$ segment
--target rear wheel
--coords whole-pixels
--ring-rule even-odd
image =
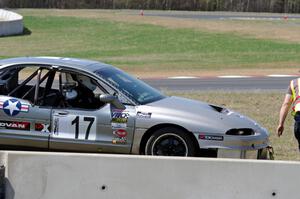
[[[195,156],[196,151],[195,148],[193,140],[190,137],[186,132],[180,129],[172,127],[167,127],[158,130],[154,132],[148,140],[146,144],[145,150],[145,154],[148,155],[171,156]]]

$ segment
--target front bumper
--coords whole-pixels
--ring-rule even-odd
[[[222,149],[218,149],[217,156],[219,158],[227,158],[246,159],[265,159],[273,160],[274,158],[274,152],[272,147],[271,146],[267,146],[267,147],[261,149],[255,150],[238,150]]]
[[[241,150],[256,150],[260,149],[265,148],[269,145],[269,140],[268,135],[258,134],[259,135],[243,136],[232,136],[224,135],[226,136],[221,136],[214,134],[202,134],[200,133],[199,135],[195,135],[198,137],[198,141],[201,148],[216,148],[220,149]],[[222,137],[218,140],[215,138],[220,138],[218,137]],[[201,139],[203,138],[203,135],[205,139]]]

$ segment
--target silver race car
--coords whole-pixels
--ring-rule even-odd
[[[25,57],[0,60],[0,149],[67,151],[113,153],[118,153],[172,156],[199,156],[245,158],[266,158],[269,133],[254,121],[240,114],[222,107],[179,97],[166,96],[143,82],[110,65],[94,61],[69,58],[43,57]]]

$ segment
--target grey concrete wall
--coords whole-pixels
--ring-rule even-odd
[[[227,199],[257,199],[280,198],[299,199],[300,169],[300,164],[296,162],[264,161],[259,161],[220,159],[157,157],[141,156],[111,155],[56,153],[35,153],[1,152],[1,163],[6,165],[7,186],[6,190],[7,194],[6,199],[66,199],[70,198],[75,199],[155,199]]]
[[[1,9],[0,10],[0,36],[4,36],[22,34],[23,32],[23,17],[20,15],[16,13],[9,11]]]

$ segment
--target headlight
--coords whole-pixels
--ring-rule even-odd
[[[252,130],[254,129],[246,128],[242,128],[240,129],[231,129],[226,132],[226,135],[230,135],[243,136],[253,135],[256,133]]]

